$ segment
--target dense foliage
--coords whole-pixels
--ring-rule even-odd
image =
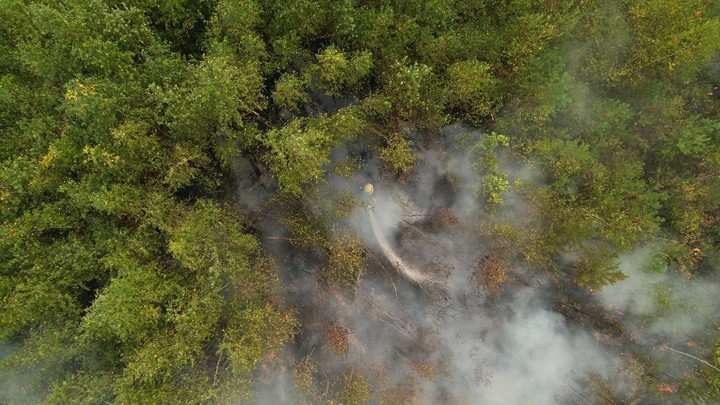
[[[478,198],[487,201],[487,226],[479,230],[535,269],[566,277],[578,285],[596,289],[623,278],[613,259],[643,241],[662,241],[665,260],[677,270],[707,277],[720,265],[720,45],[720,9],[713,2],[689,0],[558,1],[444,0],[282,0],[267,2],[255,0],[7,0],[0,2],[0,298],[0,331],[3,377],[21,375],[23,383],[8,401],[61,403],[183,403],[248,401],[256,366],[291,339],[298,320],[279,298],[280,284],[273,264],[242,214],[223,198],[223,186],[234,181],[236,160],[243,155],[270,169],[277,180],[276,200],[295,245],[317,250],[327,263],[322,277],[331,285],[351,289],[362,271],[364,249],[354,235],[331,224],[360,205],[349,196],[323,192],[323,178],[352,168],[353,162],[333,162],[329,155],[337,145],[361,146],[377,153],[388,176],[403,177],[412,171],[417,142],[438,136],[443,125],[458,122],[487,129],[487,136],[468,148],[477,156]],[[499,148],[524,159],[543,171],[543,184],[508,183],[494,156]],[[511,188],[533,203],[530,225],[519,229],[495,211]],[[346,403],[363,403],[368,395],[365,376],[349,374],[339,396]],[[705,371],[700,381],[686,391],[696,398],[718,398],[720,374]],[[720,345],[706,359],[720,367]],[[559,254],[574,258],[570,263],[558,263]]]

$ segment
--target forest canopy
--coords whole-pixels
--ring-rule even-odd
[[[313,255],[319,282],[337,294],[353,295],[373,257],[371,250],[344,220],[367,204],[331,186],[331,178],[356,175],[376,160],[383,180],[402,185],[410,181],[433,148],[461,148],[470,155],[479,227],[469,230],[492,245],[497,255],[482,262],[490,292],[504,288],[503,262],[555,280],[559,291],[596,291],[627,278],[617,260],[639,246],[654,244],[660,272],[717,283],[720,247],[720,4],[704,0],[501,1],[497,0],[277,0],[5,0],[0,3],[0,303],[0,403],[250,403],[264,369],[311,328],[301,307],[284,299],[293,279],[268,244],[259,216],[277,221],[293,248]],[[710,402],[720,400],[720,321],[716,316],[704,324],[692,374],[668,390],[667,375],[638,359],[642,384],[631,395],[598,381],[597,398],[619,403],[633,399]],[[291,365],[296,390],[308,403],[406,403],[402,396],[387,396],[368,373],[347,371],[331,385],[319,377],[323,364],[309,355]],[[243,181],[259,177],[269,209],[243,209],[236,196],[258,193]],[[542,181],[524,181],[509,177],[502,167],[508,156],[537,170]],[[320,328],[334,353],[347,353],[348,330],[336,323]],[[530,214],[521,226],[502,213],[509,197],[520,195]],[[471,128],[481,136],[448,138],[447,126]],[[457,223],[456,213],[438,210],[433,225]],[[338,160],[338,150],[350,151]]]

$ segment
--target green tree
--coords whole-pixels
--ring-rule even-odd
[[[325,173],[323,166],[330,162],[329,155],[333,147],[342,141],[352,140],[362,133],[367,124],[360,110],[355,107],[348,107],[331,116],[321,115],[309,118],[298,118],[290,122],[286,126],[268,131],[259,141],[269,150],[264,156],[265,160],[278,177],[278,181],[281,191],[297,196],[301,195],[306,192],[305,188],[319,182],[324,177]]]
[[[448,68],[448,106],[463,111],[462,117],[470,123],[478,124],[485,118],[497,110],[498,106],[497,101],[500,97],[494,92],[498,82],[492,75],[490,65],[476,61],[464,61],[455,63]]]
[[[317,63],[316,73],[319,86],[324,88],[327,94],[331,96],[340,96],[347,89],[351,89],[361,81],[370,71],[373,65],[371,52],[366,51],[357,53],[349,57],[343,52],[332,46],[325,49],[320,53],[316,55]]]

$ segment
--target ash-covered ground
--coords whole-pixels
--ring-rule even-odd
[[[331,287],[321,278],[322,255],[312,249],[302,249],[290,243],[291,236],[278,222],[282,208],[268,200],[273,188],[272,179],[260,169],[256,178],[240,181],[237,203],[250,225],[258,231],[268,252],[278,260],[286,304],[294,309],[301,323],[296,339],[259,369],[256,401],[259,405],[331,401],[358,381],[378,403],[551,404],[638,401],[645,395],[635,358],[642,357],[666,366],[666,372],[689,373],[692,360],[684,355],[685,366],[677,367],[678,353],[667,351],[691,339],[694,328],[681,313],[675,323],[640,322],[638,317],[656,316],[651,297],[658,284],[647,280],[644,272],[652,247],[644,247],[622,258],[620,265],[630,278],[597,294],[540,271],[530,269],[478,232],[481,222],[490,218],[475,193],[479,182],[471,154],[456,145],[460,130],[450,129],[443,144],[418,142],[418,160],[411,175],[398,179],[384,175],[375,156],[362,155],[362,170],[348,177],[332,176],[328,181],[328,190],[350,192],[362,203],[350,217],[337,224],[358,234],[367,250],[365,265],[354,292]],[[520,195],[511,191],[505,194],[505,203],[491,214],[521,228],[533,213]],[[511,181],[542,182],[542,177],[530,166],[504,157],[500,163]],[[675,295],[692,302],[718,293],[717,283],[691,288],[681,279],[673,280]],[[701,322],[717,322],[717,303],[696,313]],[[354,153],[340,148],[334,155],[337,161]],[[367,183],[372,184],[373,194],[367,193]]]

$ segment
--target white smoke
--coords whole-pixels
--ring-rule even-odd
[[[627,279],[602,290],[599,295],[606,308],[615,313],[633,339],[647,349],[654,359],[660,362],[668,373],[677,374],[677,377],[684,378],[680,373],[686,373],[694,366],[707,367],[699,359],[692,359],[711,349],[698,346],[698,342],[713,341],[705,334],[713,331],[707,326],[720,324],[720,284],[706,277],[690,276],[687,269],[684,273],[670,268],[659,253],[661,247],[649,244],[619,258],[619,267],[627,275]]]
[[[531,403],[535,404],[586,403],[588,392],[587,380],[591,374],[610,375],[610,357],[589,333],[570,326],[562,315],[554,311],[546,298],[553,286],[542,277],[529,274],[516,265],[507,270],[517,276],[503,292],[491,293],[481,283],[480,260],[494,254],[491,246],[477,235],[476,228],[483,205],[474,195],[479,177],[472,169],[472,156],[462,149],[422,149],[413,176],[403,184],[383,178],[373,158],[368,159],[365,170],[349,179],[335,177],[329,182],[335,190],[350,191],[370,206],[377,220],[375,224],[365,208],[358,209],[347,222],[360,236],[370,251],[369,268],[354,295],[322,291],[314,277],[299,282],[290,294],[313,314],[293,351],[297,357],[311,353],[318,361],[320,376],[336,376],[344,370],[361,369],[371,376],[378,368],[387,370],[382,381],[389,386],[412,386],[412,403],[479,403],[488,404]],[[323,350],[315,322],[324,319],[346,325],[351,331],[349,353],[341,358]],[[511,179],[537,179],[535,171],[529,167],[505,160],[503,164]],[[512,201],[505,206],[511,216],[525,204],[519,195],[506,194]],[[279,397],[261,388],[258,403],[278,403]],[[363,191],[366,183],[373,183],[374,193],[369,196]],[[381,395],[387,387],[373,386],[373,395]],[[423,275],[415,278],[403,270],[404,266]]]

